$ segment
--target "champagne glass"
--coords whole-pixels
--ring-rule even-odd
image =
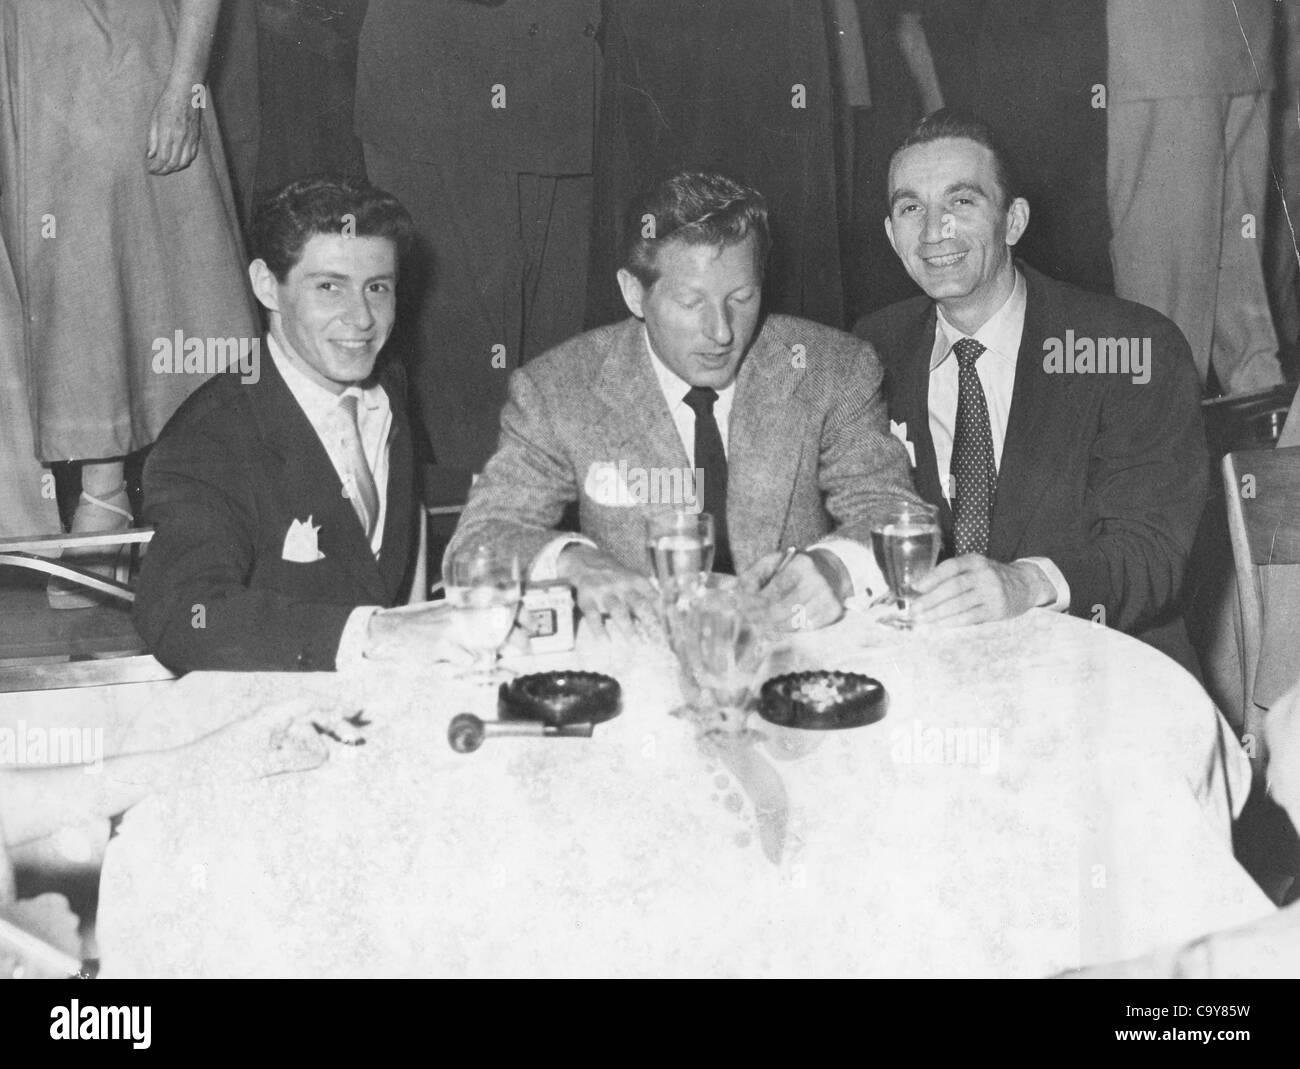
[[[713,515],[680,510],[650,515],[646,520],[646,547],[650,567],[662,590],[669,581],[683,576],[697,578],[706,575],[711,571],[715,550],[715,531]]]
[[[914,625],[909,615],[911,599],[916,597],[915,583],[935,567],[941,543],[941,532],[936,508],[926,504],[901,502],[888,511],[871,529],[872,543],[876,561],[899,609],[898,615],[882,621],[888,625],[902,629],[909,629]]]
[[[456,678],[491,686],[514,674],[498,667],[499,651],[512,630],[522,597],[521,569],[517,555],[481,544],[465,548],[449,558],[444,565],[445,592],[447,601],[454,611],[456,641],[470,651],[474,659],[474,665]]]

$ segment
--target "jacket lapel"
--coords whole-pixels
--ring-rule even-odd
[[[761,328],[739,371],[728,431],[728,531],[734,557],[739,568],[780,547],[804,445],[807,407],[795,390],[799,377],[790,373],[790,351],[773,342],[765,328]]]
[[[1044,343],[1052,329],[1059,331],[1062,320],[1039,274],[1019,263],[1027,288],[1026,313],[998,479],[988,555],[997,560],[1013,559],[1021,535],[1054,474],[1063,469],[1068,436],[1061,424],[1071,411],[1062,394],[1065,376],[1047,374],[1043,369]]]
[[[916,463],[913,475],[917,491],[923,499],[939,508],[941,524],[947,537],[953,528],[951,510],[943,492],[929,420],[929,396],[930,366],[937,326],[935,307],[931,302],[915,333],[911,334],[908,353],[891,368],[888,383],[890,417],[893,422],[906,422],[908,440],[914,444]]]
[[[282,538],[292,520],[308,520],[318,529],[318,550],[351,573],[374,603],[385,603],[385,580],[367,544],[363,532],[337,474],[314,429],[271,360],[265,360],[263,377],[251,396],[264,446],[280,462],[280,498],[285,504],[277,518],[284,530],[275,533]],[[390,496],[389,524],[393,522]]]
[[[601,437],[613,447],[612,462],[631,457],[643,457],[650,463],[665,467],[687,468],[688,459],[650,360],[644,341],[640,321],[630,318],[618,335],[601,370],[597,393],[604,406],[598,418],[598,429]]]
[[[386,604],[398,601],[403,593],[402,586],[410,571],[412,552],[411,538],[419,529],[412,527],[414,480],[413,448],[406,408],[407,402],[403,375],[395,364],[392,372],[380,381],[388,395],[393,418],[388,439],[388,471],[385,524],[379,566],[388,596]],[[418,523],[426,522],[421,509],[417,503]]]

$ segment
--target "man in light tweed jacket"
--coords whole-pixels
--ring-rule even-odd
[[[580,611],[598,634],[607,626],[625,633],[655,612],[645,541],[645,518],[677,508],[710,511],[718,524],[715,570],[733,570],[753,589],[762,589],[774,622],[789,628],[822,626],[839,618],[848,595],[884,590],[870,548],[870,524],[900,499],[915,502],[904,446],[891,434],[881,393],[882,369],[871,347],[845,333],[795,317],[761,315],[761,285],[770,241],[764,202],[757,192],[716,173],[681,172],[659,183],[629,214],[626,253],[618,279],[632,318],[582,334],[513,372],[497,450],[475,486],[448,553],[483,542],[515,551],[534,582],[557,577],[573,583]],[[556,530],[567,505],[577,502],[581,536]],[[773,579],[782,549],[802,549]]]

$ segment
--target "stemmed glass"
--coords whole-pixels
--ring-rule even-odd
[[[457,678],[487,685],[495,684],[515,674],[497,666],[499,652],[512,630],[522,597],[521,569],[517,555],[482,544],[468,547],[448,558],[444,565],[445,598],[455,613],[456,641],[474,656],[474,664]]]
[[[742,589],[736,577],[710,574],[706,577],[682,576],[665,581],[663,593],[664,620],[669,642],[682,672],[695,691],[695,699],[686,711],[705,733],[718,731],[732,733],[743,730],[756,675],[766,656],[769,642],[764,605],[759,596]]]
[[[871,529],[872,544],[876,560],[899,611],[896,615],[882,620],[886,625],[907,630],[914,626],[910,616],[910,602],[917,594],[915,583],[935,567],[941,544],[941,533],[937,509],[927,504],[907,502],[901,502],[886,513]]]

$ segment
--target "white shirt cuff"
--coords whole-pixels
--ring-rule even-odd
[[[844,538],[830,538],[818,542],[807,548],[827,550],[838,558],[848,573],[854,595],[873,597],[885,591],[887,586],[872,551],[858,542]]]
[[[360,668],[365,660],[365,652],[368,645],[368,628],[371,617],[380,610],[380,606],[358,606],[349,615],[342,632],[336,656],[336,668],[337,672],[354,671]]]
[[[551,582],[557,579],[558,559],[562,551],[570,545],[576,544],[598,548],[594,542],[587,538],[577,535],[565,534],[557,537],[545,546],[535,557],[529,569],[528,582],[533,583]]]
[[[1067,582],[1060,570],[1050,559],[1043,557],[1020,558],[1017,562],[1023,562],[1030,563],[1038,567],[1046,576],[1056,591],[1056,600],[1052,603],[1043,607],[1056,612],[1064,612],[1068,610],[1070,602],[1070,590]]]

